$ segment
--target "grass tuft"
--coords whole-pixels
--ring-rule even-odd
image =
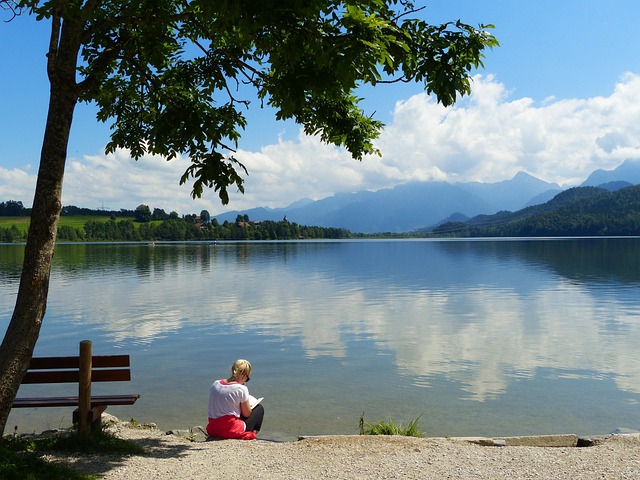
[[[406,424],[394,422],[390,417],[387,421],[381,420],[371,424],[365,422],[362,416],[360,420],[360,426],[361,434],[368,435],[395,435],[415,437],[422,437],[423,433],[418,430],[418,423],[421,416]]]

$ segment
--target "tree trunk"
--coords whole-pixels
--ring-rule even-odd
[[[49,107],[31,216],[20,284],[14,311],[0,348],[0,435],[4,432],[9,413],[23,377],[29,365],[39,334],[41,325],[46,309],[50,273],[61,206],[62,188],[68,141],[74,111],[78,98],[75,78],[80,41],[83,25],[79,20],[65,21],[63,26],[60,18],[54,16],[52,23],[52,33],[48,56],[48,73],[51,86]]]

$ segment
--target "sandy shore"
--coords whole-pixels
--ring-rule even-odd
[[[338,436],[309,438],[300,441],[279,443],[261,440],[251,441],[226,440],[222,441],[195,442],[154,429],[131,428],[125,424],[114,426],[117,435],[134,440],[148,450],[145,456],[96,455],[92,456],[48,456],[49,460],[69,465],[83,472],[98,475],[105,479],[293,479],[561,479],[640,479],[640,435],[612,435],[590,447],[576,448],[502,446],[481,446],[451,439],[368,436]]]

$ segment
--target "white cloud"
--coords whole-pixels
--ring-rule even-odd
[[[190,185],[179,186],[179,180],[188,165],[188,161],[181,157],[168,161],[159,157],[145,156],[137,161],[133,160],[126,150],[118,150],[114,154],[86,156],[80,159],[72,158],[68,160],[63,191],[63,204],[95,208],[118,209],[123,208],[134,209],[141,204],[147,204],[152,208],[163,208],[168,212],[174,210],[180,213],[198,213],[203,209],[210,209],[210,203],[203,200],[193,201],[190,196]]]
[[[285,141],[281,139],[277,144],[265,146],[258,152],[239,151],[237,157],[247,167],[249,174],[245,183],[245,198],[241,195],[233,195],[231,208],[246,208],[238,206],[247,204],[254,205],[282,206],[304,197],[316,199],[331,195],[336,191],[352,190],[353,186],[362,184],[362,174],[349,163],[355,163],[346,152],[333,146],[322,144],[317,138],[306,136],[300,133],[295,141]]]
[[[0,201],[4,201],[11,200],[20,201],[26,206],[30,206],[33,199],[35,189],[36,177],[27,170],[16,169],[6,169],[0,166]]]
[[[447,110],[424,93],[396,103],[392,120],[377,142],[384,157],[371,156],[360,162],[353,160],[344,150],[323,144],[317,139],[300,133],[294,141],[282,139],[255,152],[240,150],[236,156],[248,169],[244,195],[230,188],[231,204],[223,207],[214,191],[205,192],[204,198],[195,201],[190,198],[191,184],[179,186],[179,179],[189,163],[186,158],[178,158],[169,162],[149,156],[134,162],[126,152],[68,159],[62,203],[93,208],[134,208],[141,203],[179,213],[196,213],[205,208],[213,214],[232,209],[243,209],[258,206],[282,207],[302,198],[320,199],[334,193],[377,189],[416,180],[496,182],[510,178],[519,171],[525,171],[544,180],[568,186],[580,183],[596,168],[612,169],[628,158],[640,158],[640,75],[624,74],[610,96],[584,99],[547,99],[539,105],[529,98],[511,99],[508,90],[492,76],[476,76],[473,85],[473,94]],[[18,199],[27,205],[33,195],[35,176],[27,171],[0,169],[0,198]]]
[[[503,86],[490,77],[476,77],[473,95],[454,108],[445,111],[426,95],[419,95],[397,105],[393,124],[386,130],[381,141],[383,149],[402,172],[413,172],[418,179],[428,176],[429,169],[438,168],[449,181],[476,181],[493,182],[510,178],[522,169],[545,180],[566,184],[574,184],[582,181],[596,168],[613,169],[626,158],[640,156],[639,145],[628,140],[636,138],[640,111],[632,101],[633,96],[640,93],[640,76],[626,75],[610,97],[597,97],[589,99],[547,100],[544,105],[536,106],[532,100],[526,98],[509,101]],[[598,139],[613,133],[620,139],[626,139],[627,143],[619,144],[608,152],[598,145]]]

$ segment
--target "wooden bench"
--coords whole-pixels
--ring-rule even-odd
[[[12,408],[56,407],[75,406],[74,417],[74,423],[78,423],[80,434],[87,437],[92,425],[97,426],[101,425],[101,415],[109,405],[133,405],[140,396],[139,394],[119,395],[109,395],[91,396],[91,383],[99,382],[131,381],[130,355],[93,356],[91,351],[92,345],[89,340],[80,342],[80,356],[60,357],[40,357],[32,358],[27,372],[22,380],[22,384],[67,383],[79,383],[78,396],[43,397],[15,398]]]

